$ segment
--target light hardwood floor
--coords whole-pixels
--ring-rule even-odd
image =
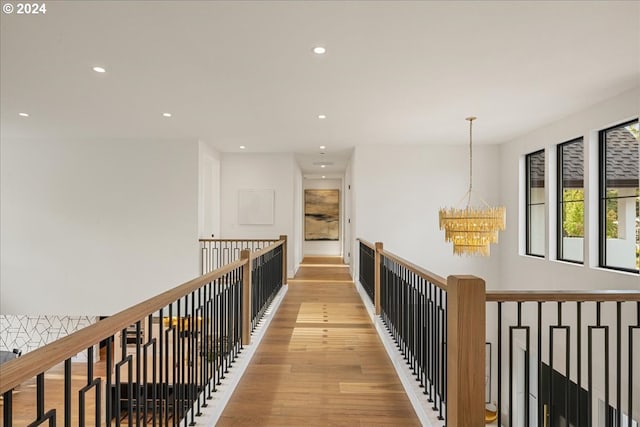
[[[420,424],[359,297],[346,267],[336,265],[335,259],[314,258],[306,258],[295,279],[289,280],[289,290],[273,320],[249,367],[221,417],[218,426],[416,426]]]
[[[243,378],[219,422],[219,426],[415,426],[420,424],[355,289],[347,267],[339,265],[339,258],[305,258],[296,278],[289,281],[289,290]],[[21,385],[14,394],[14,426],[25,426],[35,418],[35,380]],[[63,368],[59,365],[46,374],[46,409],[57,408],[60,418],[63,412]],[[72,374],[75,391],[86,382],[86,364],[74,362]],[[77,410],[77,396],[74,392],[72,425],[78,425]],[[97,376],[104,375],[104,362],[93,365]],[[91,412],[93,402],[89,402],[88,408]],[[0,413],[4,403],[0,399]]]

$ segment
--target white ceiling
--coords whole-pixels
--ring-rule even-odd
[[[1,14],[1,137],[48,137],[197,138],[210,142],[222,152],[237,152],[242,144],[248,152],[296,152],[305,173],[322,173],[314,163],[330,157],[334,164],[326,173],[342,170],[353,146],[365,144],[467,143],[468,131],[466,115],[476,115],[474,143],[500,143],[640,84],[640,2],[636,1],[495,1],[404,2],[270,1],[46,1],[46,15],[32,16]],[[321,57],[311,52],[315,45],[325,46],[328,52]],[[96,64],[108,69],[104,75],[91,71]],[[327,145],[326,156],[319,155],[319,145]],[[29,119],[17,116],[21,111],[30,113]],[[170,120],[161,116],[161,112],[172,112]],[[327,114],[326,120],[318,120],[317,114]]]

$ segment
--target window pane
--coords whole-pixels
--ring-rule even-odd
[[[563,212],[562,221],[563,221],[561,246],[562,252],[558,257],[564,260],[579,262],[583,262],[584,234],[584,201],[565,201],[562,206]]]
[[[558,205],[560,209],[560,214],[558,218],[558,259],[575,262],[583,262],[584,232],[584,181],[583,140],[581,138],[576,140],[561,144],[558,147],[559,172],[558,189]]]
[[[539,152],[528,155],[529,173],[528,179],[529,187],[529,203],[533,204],[545,202],[545,197],[544,190],[545,186],[544,177],[545,170],[544,159],[544,151]]]
[[[545,204],[539,204],[537,205],[531,205],[529,209],[529,241],[528,254],[532,255],[545,256]]]
[[[528,255],[544,256],[546,243],[545,201],[545,155],[544,150],[526,155],[526,166],[527,172],[526,176],[527,188],[527,225],[526,246]]]
[[[640,221],[638,204],[640,179],[639,174],[640,152],[638,140],[638,120],[606,130],[601,133],[602,163],[601,176],[604,176],[601,192],[601,249],[604,253],[601,257],[601,264],[606,267],[635,271],[640,270],[640,244],[639,233]]]

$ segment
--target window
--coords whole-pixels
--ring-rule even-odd
[[[557,252],[557,258],[561,260],[581,263],[583,262],[584,234],[584,170],[583,139],[579,138],[574,140],[558,145],[557,163],[558,167],[558,190],[557,195],[558,199]]]
[[[600,132],[600,199],[599,208],[600,266],[625,271],[636,272],[640,271],[640,259],[639,176],[639,128],[638,119],[604,130]]]
[[[526,254],[541,257],[545,257],[545,183],[544,179],[545,175],[545,156],[544,149],[536,152],[526,155],[526,181],[527,185],[526,194]]]

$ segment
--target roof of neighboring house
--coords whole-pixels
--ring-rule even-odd
[[[611,130],[606,131],[607,165],[606,163],[607,186],[611,188],[633,188],[639,186],[640,154],[639,142],[627,128],[622,126]],[[583,144],[579,143],[569,143],[563,146],[563,182],[565,188],[582,188],[584,173],[584,155]],[[529,163],[530,178],[532,187],[544,187],[544,153],[530,156]]]

